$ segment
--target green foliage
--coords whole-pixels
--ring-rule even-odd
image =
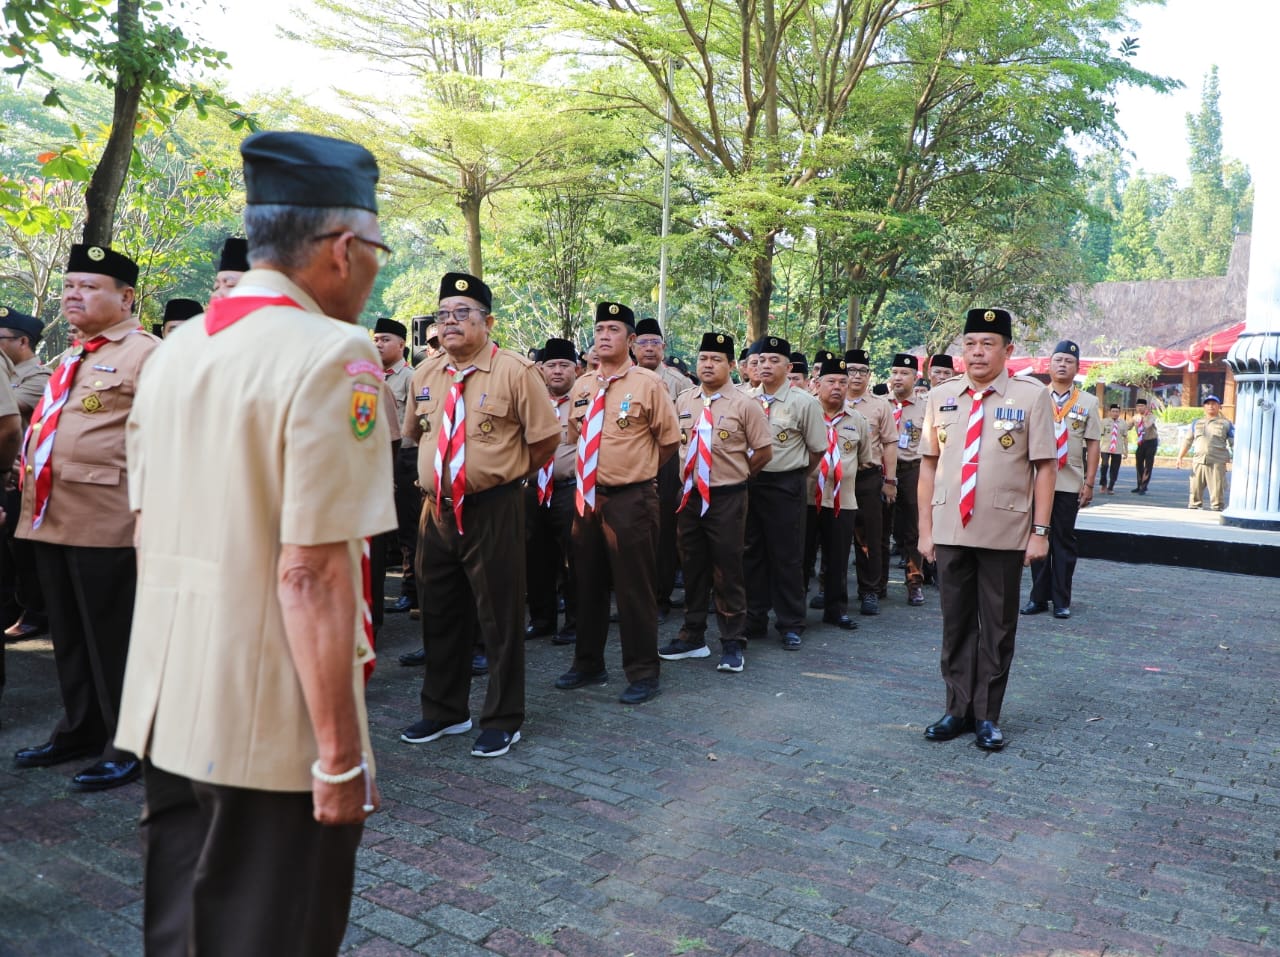
[[[1091,390],[1099,383],[1133,386],[1142,389],[1148,388],[1159,378],[1160,370],[1146,362],[1146,349],[1134,349],[1125,351],[1107,363],[1096,363],[1091,366],[1084,380],[1084,389]]]
[[[1166,406],[1163,410],[1157,413],[1157,418],[1162,422],[1170,424],[1185,425],[1204,417],[1203,407],[1171,406]]]

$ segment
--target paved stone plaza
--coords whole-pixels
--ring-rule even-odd
[[[717,674],[714,659],[664,663],[662,696],[636,709],[616,703],[624,684],[613,638],[610,685],[565,693],[550,687],[571,656],[544,640],[528,643],[529,718],[511,755],[493,761],[471,758],[469,734],[422,746],[401,744],[397,730],[416,719],[420,671],[398,667],[395,655],[413,647],[415,622],[391,615],[369,697],[385,807],[366,827],[346,948],[353,955],[818,955],[822,954],[1113,955],[1263,954],[1280,951],[1280,751],[1275,580],[1088,560],[1078,569],[1071,621],[1024,617],[1002,725],[1010,744],[1002,754],[982,753],[968,737],[940,745],[922,738],[923,726],[942,714],[937,593],[928,588],[925,607],[907,607],[900,571],[880,614],[851,634],[811,622],[802,651],[790,654],[771,641],[751,646],[742,675]],[[0,768],[0,955],[140,954],[141,876],[137,830],[141,785],[97,795],[72,794],[65,785],[79,765],[19,772]],[[44,740],[57,713],[53,663],[47,640],[9,645],[9,684],[0,707],[2,752]]]

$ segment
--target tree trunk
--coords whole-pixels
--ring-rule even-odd
[[[481,232],[480,217],[482,196],[473,190],[467,190],[460,195],[458,203],[463,215],[465,226],[465,239],[468,256],[469,270],[475,277],[483,279],[483,259],[481,243]]]
[[[121,67],[117,71],[111,132],[102,156],[86,190],[86,218],[82,240],[89,245],[107,246],[111,245],[118,202],[127,178],[133,149],[134,134],[143,86],[128,69]],[[116,32],[121,49],[128,49],[139,28],[139,0],[120,0],[116,16]]]
[[[846,333],[846,350],[862,348],[862,344],[859,340],[860,329],[861,297],[857,295],[850,295],[848,302]]]
[[[753,342],[769,332],[769,316],[773,287],[773,260],[774,242],[771,236],[765,242],[765,250],[755,257],[752,263],[752,283],[749,295],[748,328],[748,341]]]

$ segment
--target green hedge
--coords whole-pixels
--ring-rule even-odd
[[[1160,421],[1169,424],[1184,425],[1203,417],[1205,413],[1202,407],[1167,406],[1156,416]]]

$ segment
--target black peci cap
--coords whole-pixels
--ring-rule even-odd
[[[132,259],[107,247],[81,244],[76,244],[71,247],[66,272],[104,275],[120,281],[130,286],[136,286],[139,272],[139,267]]]
[[[439,300],[454,296],[461,296],[469,298],[479,303],[489,312],[492,307],[492,296],[490,288],[479,278],[464,273],[450,272],[445,274],[441,281],[439,292]]]
[[[247,205],[275,204],[324,208],[353,207],[377,213],[376,190],[379,174],[375,157],[363,146],[344,140],[304,132],[265,131],[251,135],[241,143],[240,150],[244,164]]]

